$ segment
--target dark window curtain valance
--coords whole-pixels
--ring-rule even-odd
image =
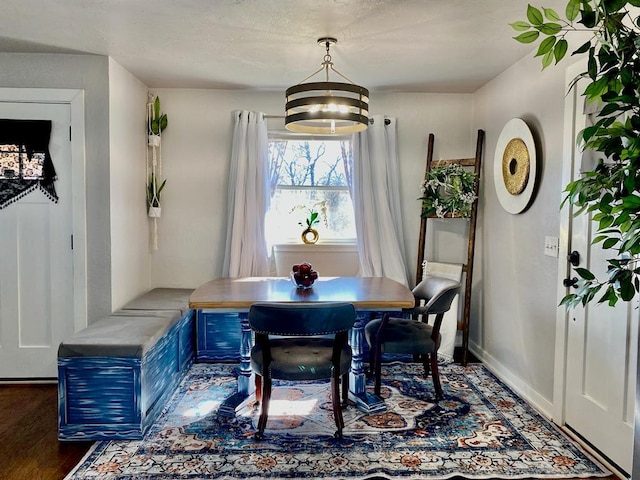
[[[56,176],[55,169],[49,151],[49,144],[52,125],[51,120],[20,120],[0,119],[0,210],[38,188],[54,202],[59,201],[54,186]]]

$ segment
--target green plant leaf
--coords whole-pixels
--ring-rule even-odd
[[[529,4],[527,8],[527,17],[530,22],[534,25],[541,25],[543,22],[543,16],[540,10],[537,8]]]
[[[546,35],[554,35],[560,32],[561,30],[561,25],[556,23],[544,23],[544,24],[534,27],[536,28],[542,33]]]
[[[158,96],[157,95],[154,101],[154,113],[153,117],[154,119],[158,119],[160,116],[160,100]]]
[[[622,8],[627,4],[627,0],[604,0],[603,2],[604,6],[608,13],[612,13],[616,12]]]
[[[538,56],[543,55],[550,51],[553,47],[556,41],[556,37],[554,36],[550,36],[542,41],[539,46],[539,47],[535,56]]]
[[[557,63],[563,59],[568,49],[568,43],[565,39],[561,39],[555,44],[554,51],[555,62]]]
[[[561,21],[561,19],[557,13],[553,9],[549,8],[544,8],[543,6],[543,11],[546,18],[553,21]]]
[[[580,11],[581,1],[579,0],[570,0],[566,7],[565,13],[568,20],[572,22],[576,19]]]
[[[538,39],[540,32],[533,30],[535,31],[531,31],[523,33],[513,38],[517,41],[521,43],[526,44],[531,43]]]
[[[588,51],[591,46],[591,39],[583,44],[577,49],[571,55],[582,54]]]
[[[638,209],[640,208],[640,197],[639,197],[635,195],[630,195],[623,198],[622,203],[623,207],[633,210]]]
[[[525,31],[531,28],[531,24],[528,23],[523,21],[517,21],[510,24],[509,24],[514,30],[519,31]]]
[[[584,9],[586,10],[581,10],[581,20],[578,22],[582,24],[586,27],[590,29],[595,27],[596,25],[597,18],[595,12],[588,10]]]
[[[552,62],[554,57],[553,52],[552,50],[551,50],[544,54],[542,61],[542,65],[543,69],[546,68],[551,65]]]
[[[594,274],[590,271],[588,269],[582,268],[576,268],[575,271],[580,277],[586,280],[593,280],[596,278]]]
[[[608,79],[606,77],[602,77],[588,85],[583,93],[590,99],[592,99],[600,97],[607,87],[608,83]]]
[[[595,59],[593,55],[592,56],[593,48],[594,47],[591,47],[588,62],[588,66],[587,70],[589,77],[593,80],[597,79],[596,78],[597,72],[597,64]]]

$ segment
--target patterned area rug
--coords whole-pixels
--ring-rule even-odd
[[[367,416],[352,406],[344,411],[345,427],[343,440],[333,439],[335,429],[327,383],[274,384],[272,403],[264,441],[258,443],[253,437],[259,411],[252,396],[244,403],[235,419],[225,419],[215,415],[220,402],[234,391],[235,381],[232,365],[194,365],[158,421],[142,441],[98,442],[81,464],[67,476],[67,480],[226,479],[281,479],[304,478],[359,480],[369,478],[403,479],[408,480],[453,478],[559,478],[605,476],[610,474],[552,425],[521,400],[482,366],[442,365],[441,370],[445,400],[434,405],[431,380],[422,378],[422,365],[396,362],[383,367],[383,396],[389,411]]]

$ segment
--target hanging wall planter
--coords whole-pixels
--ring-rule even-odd
[[[152,134],[148,135],[148,146],[153,147],[159,147],[161,142],[161,138],[160,135],[159,135]]]
[[[149,207],[148,212],[148,216],[152,218],[157,218],[161,217],[161,207]]]
[[[161,215],[161,208],[160,199],[161,193],[166,183],[166,179],[161,181],[162,175],[161,134],[166,129],[168,122],[167,115],[160,112],[160,98],[149,93],[149,101],[147,105],[148,141],[146,164],[147,171],[146,176],[147,180],[146,189],[146,199],[148,215],[152,220],[152,250],[158,250],[157,220]]]

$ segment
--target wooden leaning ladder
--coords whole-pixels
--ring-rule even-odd
[[[469,221],[467,256],[466,262],[463,266],[462,270],[465,276],[464,301],[464,306],[462,319],[458,326],[458,330],[462,330],[463,335],[462,346],[462,364],[466,366],[468,359],[469,335],[469,325],[473,268],[474,260],[475,238],[481,167],[481,163],[484,140],[484,130],[478,130],[475,158],[471,158],[440,160],[433,161],[433,150],[435,138],[433,134],[429,134],[427,155],[426,162],[425,179],[427,179],[431,168],[448,164],[456,164],[466,167],[473,167],[476,178],[475,191],[476,199],[473,204]],[[419,235],[416,277],[416,284],[422,280],[423,274],[424,253],[428,218],[436,217],[421,217]]]

